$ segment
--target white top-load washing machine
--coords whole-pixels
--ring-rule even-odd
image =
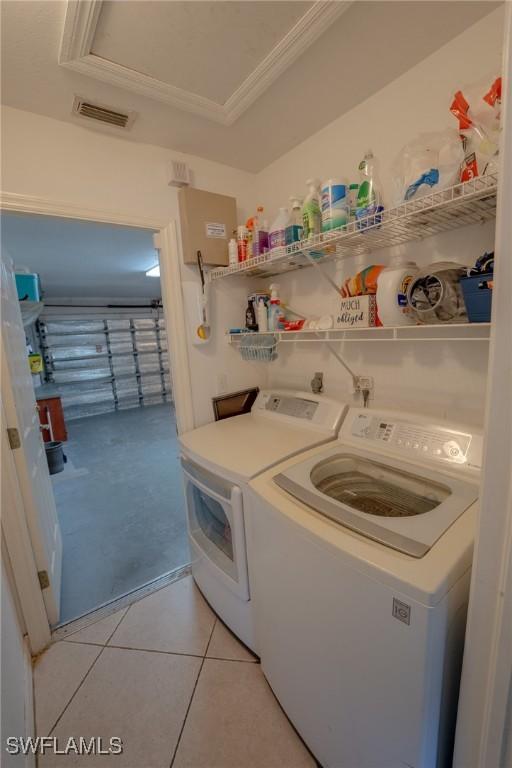
[[[264,673],[285,711],[323,768],[429,768],[450,764],[466,616],[481,458],[481,437],[467,430],[447,428],[418,416],[350,408],[335,444],[309,451],[262,474],[250,483],[249,563],[258,645]]]
[[[311,447],[323,444],[336,438],[346,406],[323,396],[289,390],[275,389],[259,393],[250,413],[211,423],[181,435],[180,439],[193,577],[207,600],[222,619],[247,646],[256,652],[248,571],[245,530],[246,525],[245,496],[249,480],[270,467]]]

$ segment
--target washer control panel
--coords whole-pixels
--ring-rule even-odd
[[[355,413],[350,426],[350,436],[381,445],[386,445],[395,450],[403,451],[409,455],[452,462],[462,464],[467,461],[467,457],[472,435],[436,426],[417,424],[370,413]]]
[[[314,417],[320,403],[316,401],[298,397],[275,394],[270,394],[265,403],[265,409],[268,411],[295,418],[311,421]]]

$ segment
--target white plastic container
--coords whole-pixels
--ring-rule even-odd
[[[419,270],[415,262],[408,261],[403,257],[395,257],[390,266],[382,270],[378,278],[376,299],[377,303],[377,309],[380,320],[384,326],[397,326],[411,324],[415,324],[416,320],[407,301],[407,290],[410,283]]]
[[[258,330],[260,333],[264,333],[268,331],[268,314],[266,305],[264,299],[260,298],[258,302],[256,314],[256,318],[258,326]]]
[[[238,247],[236,238],[231,238],[228,245],[229,263],[230,266],[234,265],[238,263]]]
[[[322,232],[341,227],[346,226],[349,220],[349,212],[350,210],[348,194],[349,190],[348,183],[342,179],[330,179],[322,183],[321,204]]]
[[[282,324],[281,319],[283,315],[280,299],[278,295],[279,291],[279,285],[274,283],[270,285],[271,296],[270,303],[268,310],[268,331],[275,331],[282,330],[284,326]]]
[[[270,229],[269,240],[269,245],[270,249],[286,245],[286,230],[290,223],[290,216],[287,208],[283,207],[279,209],[279,213],[275,220],[274,220]]]

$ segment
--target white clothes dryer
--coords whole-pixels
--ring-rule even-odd
[[[247,526],[245,500],[249,480],[270,467],[311,447],[326,443],[336,438],[346,408],[343,404],[323,396],[289,390],[275,389],[259,393],[250,413],[211,423],[181,435],[180,439],[193,577],[201,591],[218,615],[247,646],[257,653],[252,613],[251,592],[248,573],[245,530]]]

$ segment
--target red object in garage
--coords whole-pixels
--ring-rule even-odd
[[[63,410],[60,396],[52,396],[54,397],[37,398],[37,403],[40,423],[43,427],[50,426],[52,429],[42,429],[43,442],[55,441],[59,441],[63,442],[67,440],[67,434]]]

